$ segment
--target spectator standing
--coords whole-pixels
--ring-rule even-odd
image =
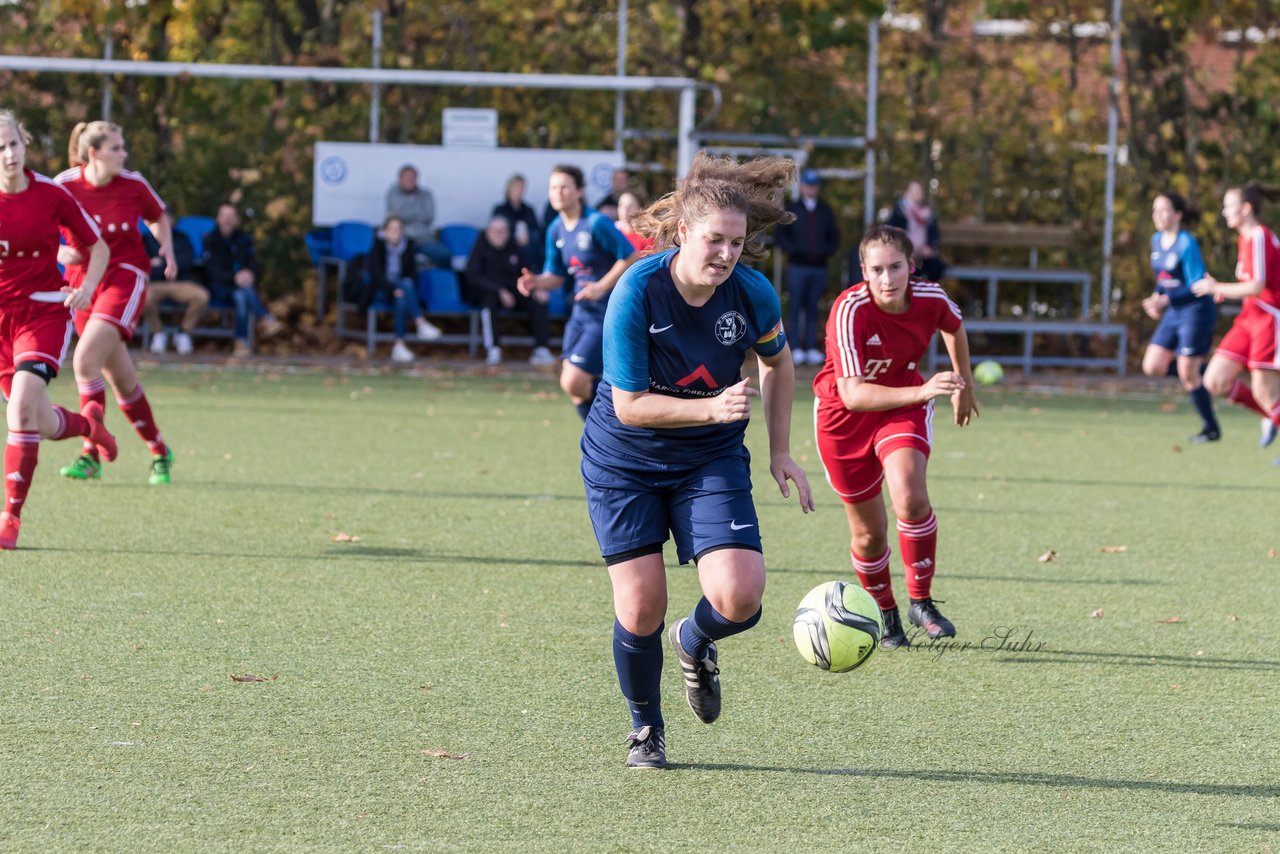
[[[447,268],[451,266],[452,256],[448,249],[436,239],[433,227],[436,212],[434,196],[429,189],[419,184],[419,172],[412,164],[406,164],[399,170],[397,182],[389,187],[386,196],[386,216],[396,216],[403,222],[405,235],[414,242],[418,254],[436,266]]]
[[[496,320],[500,310],[516,310],[528,313],[536,345],[529,360],[535,366],[555,365],[556,360],[549,348],[549,297],[546,291],[534,291],[527,297],[517,291],[517,283],[524,265],[518,242],[514,238],[508,221],[504,216],[494,214],[481,238],[477,240],[468,259],[465,280],[467,302],[487,308],[491,321],[485,331],[486,362],[494,367],[502,362],[501,340]]]
[[[148,286],[144,316],[149,329],[154,330],[149,348],[153,354],[164,354],[169,342],[169,337],[163,326],[159,313],[159,306],[166,300],[179,304],[184,308],[178,331],[173,338],[174,347],[180,355],[190,355],[193,351],[192,333],[209,301],[209,291],[196,280],[194,269],[194,250],[188,237],[181,232],[170,229],[174,259],[177,266],[177,278],[171,281],[164,277],[166,261],[161,255],[158,241],[147,231],[142,234],[151,262],[151,280]]]
[[[505,191],[505,200],[494,207],[490,216],[500,216],[506,220],[526,266],[532,269],[540,269],[544,261],[543,233],[536,212],[525,203],[524,196],[527,184],[524,176],[518,173],[512,175],[507,181]]]
[[[925,202],[924,186],[919,181],[910,182],[903,194],[897,201],[891,214],[885,224],[901,229],[906,232],[914,247],[912,260],[919,277],[932,282],[939,282],[945,273],[946,266],[940,255],[940,230],[936,214]]]
[[[787,204],[786,210],[796,216],[793,222],[779,226],[776,233],[778,248],[789,258],[786,280],[789,300],[788,331],[794,338],[793,359],[796,365],[824,363],[824,354],[817,346],[817,333],[819,318],[819,303],[828,281],[827,261],[839,250],[840,234],[832,208],[819,198],[819,175],[814,169],[803,171],[800,186],[801,199]]]
[[[215,228],[204,238],[205,264],[208,288],[212,297],[232,302],[236,312],[234,356],[245,357],[252,353],[249,337],[250,323],[257,322],[262,333],[268,337],[283,332],[283,324],[263,306],[258,291],[260,280],[260,267],[252,237],[241,229],[241,220],[237,208],[229,202],[220,205],[215,218]]]
[[[619,196],[617,224],[618,229],[627,239],[638,253],[646,253],[657,244],[654,238],[636,232],[632,224],[632,217],[640,212],[644,205],[635,193],[628,191]]]
[[[614,169],[611,175],[611,188],[609,193],[600,199],[596,206],[596,210],[604,216],[615,221],[618,219],[618,207],[622,194],[626,192],[630,185],[630,177],[626,169]]]
[[[395,215],[387,217],[382,229],[373,242],[367,261],[369,286],[360,304],[363,311],[376,298],[392,303],[394,316],[394,341],[390,356],[392,362],[411,363],[416,359],[405,343],[409,319],[415,322],[418,341],[431,341],[439,339],[442,334],[440,329],[426,320],[416,289],[417,273],[414,242],[406,237],[403,222]]]

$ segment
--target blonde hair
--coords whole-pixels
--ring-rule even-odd
[[[784,209],[785,192],[794,180],[796,168],[792,160],[774,157],[758,158],[744,163],[699,152],[694,159],[688,175],[678,183],[676,190],[664,196],[632,217],[632,225],[637,233],[654,239],[656,251],[676,246],[680,219],[688,223],[704,221],[714,210],[730,210],[740,212],[747,217],[747,231],[742,257],[749,261],[761,260],[768,252],[758,237],[774,224],[793,222],[795,216]]]
[[[12,111],[8,109],[0,109],[0,122],[8,122],[15,128],[24,145],[31,145],[32,139],[30,134]]]
[[[112,133],[122,133],[121,126],[101,120],[88,123],[82,122],[76,124],[71,133],[68,148],[70,166],[82,166],[88,163],[89,150],[100,148]]]
[[[889,225],[877,225],[868,230],[863,237],[859,246],[859,260],[864,261],[868,249],[874,246],[886,246],[896,248],[910,261],[914,253],[914,245],[904,230]]]

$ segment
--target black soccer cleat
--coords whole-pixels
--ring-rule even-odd
[[[669,765],[666,758],[664,726],[644,726],[632,731],[629,735],[626,743],[629,749],[626,767],[650,770],[666,769]]]
[[[1221,437],[1221,433],[1217,430],[1206,428],[1200,432],[1190,437],[1189,440],[1192,444],[1201,444],[1219,441]]]
[[[880,643],[881,649],[888,650],[909,647],[910,642],[904,631],[897,606],[887,610],[881,608],[881,614],[884,628]]]
[[[682,627],[687,618],[682,618],[671,627],[669,637],[677,656],[683,673],[687,701],[695,716],[703,723],[713,723],[721,714],[721,692],[719,680],[718,652],[714,643],[708,643],[705,658],[696,661],[683,647],[680,638]]]
[[[908,619],[914,625],[924,629],[929,638],[934,639],[942,637],[954,637],[956,633],[953,624],[942,615],[931,598],[920,600],[912,600],[908,609]]]

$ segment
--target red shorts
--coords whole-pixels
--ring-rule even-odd
[[[815,428],[817,449],[829,484],[846,503],[859,503],[877,497],[884,477],[883,461],[891,452],[903,448],[915,448],[928,457],[931,449],[934,406],[931,401],[923,406],[888,412],[855,412],[821,409],[815,401]]]
[[[1246,365],[1248,369],[1280,370],[1280,323],[1275,315],[1255,305],[1241,312],[1220,342],[1215,352],[1233,361]]]
[[[58,372],[70,341],[72,328],[70,310],[60,304],[29,302],[0,308],[0,390],[8,399],[16,366],[27,361],[41,362],[50,366],[52,374],[45,378],[50,381]]]
[[[75,327],[77,334],[82,335],[89,319],[103,320],[117,327],[122,339],[127,342],[131,339],[140,319],[145,303],[149,274],[131,265],[123,264],[110,266],[94,293],[89,311],[76,311],[75,316]]]

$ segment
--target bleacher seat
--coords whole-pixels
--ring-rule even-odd
[[[467,261],[474,245],[480,234],[480,230],[473,226],[465,224],[450,224],[441,227],[439,231],[440,242],[447,248],[452,257],[452,268],[459,272],[465,269]]]
[[[459,277],[455,271],[438,268],[428,268],[419,272],[418,282],[419,296],[426,314],[440,316],[467,317],[469,330],[465,336],[447,334],[439,340],[446,343],[467,343],[469,355],[476,356],[481,338],[481,322],[482,310],[465,302],[462,298]]]
[[[190,215],[177,218],[173,227],[187,236],[192,246],[196,267],[203,267],[204,254],[203,243],[205,236],[216,227],[215,220],[211,217],[200,215]]]
[[[335,268],[339,291],[346,274],[348,262],[357,255],[367,253],[372,246],[375,235],[374,227],[364,222],[344,221],[334,224],[327,253],[318,257],[317,270],[316,311],[318,319],[323,319],[325,312],[325,297],[327,288],[326,269],[331,266]]]

